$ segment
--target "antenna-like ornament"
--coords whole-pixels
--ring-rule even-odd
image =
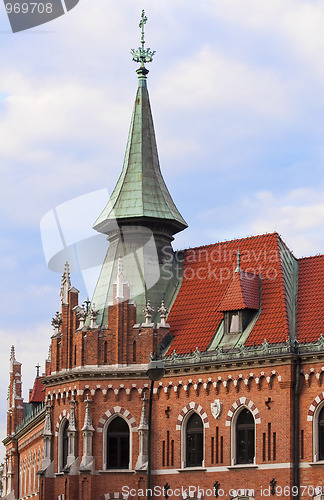
[[[153,51],[149,48],[145,48],[145,33],[144,28],[146,23],[148,19],[145,13],[144,9],[143,8],[141,16],[141,20],[139,24],[139,26],[141,29],[141,45],[142,46],[137,49],[131,49],[131,53],[133,57],[133,61],[141,63],[141,67],[144,67],[144,63],[147,63],[152,62],[155,51]]]
[[[241,254],[239,249],[238,248],[237,257],[237,265],[235,271],[235,273],[237,273],[241,272],[240,261],[241,263]]]

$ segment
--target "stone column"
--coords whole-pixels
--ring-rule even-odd
[[[148,462],[148,423],[147,408],[148,400],[144,396],[143,400],[141,416],[140,424],[138,429],[139,441],[139,454],[135,468],[136,472],[142,470],[142,471],[147,470]]]
[[[52,443],[53,435],[52,431],[51,414],[51,404],[49,400],[46,406],[46,413],[44,426],[43,437],[43,459],[41,469],[38,474],[49,476],[53,476],[54,472],[54,462],[52,459]]]
[[[70,415],[69,426],[67,431],[68,439],[68,448],[67,467],[69,467],[69,472],[72,476],[78,474],[77,453],[77,431],[75,413],[75,408],[76,402],[74,398],[70,401],[71,409]]]
[[[83,454],[80,466],[80,472],[94,472],[94,458],[92,454],[92,442],[94,430],[92,423],[90,407],[91,401],[87,395],[86,403],[86,407],[84,425],[82,429],[83,439]]]

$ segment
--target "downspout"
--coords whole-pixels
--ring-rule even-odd
[[[300,381],[301,361],[300,356],[297,354],[295,365],[296,370],[295,375],[294,405],[293,431],[294,443],[293,480],[293,486],[297,487],[296,497],[295,495],[296,500],[299,500],[299,488],[300,484],[299,469],[299,456],[300,452],[299,447],[299,397]]]
[[[17,499],[19,499],[20,495],[19,486],[20,488],[20,479],[19,475],[20,465],[20,456],[18,448],[18,440],[19,439],[15,438],[15,448],[17,459],[17,481],[16,485],[17,489]]]

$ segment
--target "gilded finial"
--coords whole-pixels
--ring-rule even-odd
[[[131,53],[133,57],[133,61],[141,63],[141,67],[144,67],[144,63],[152,62],[155,51],[153,51],[149,48],[145,48],[145,33],[144,29],[148,19],[145,13],[144,9],[142,10],[141,19],[139,25],[141,29],[141,45],[142,46],[137,49],[131,49]]]

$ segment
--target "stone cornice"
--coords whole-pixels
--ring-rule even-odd
[[[45,386],[49,387],[53,385],[74,380],[90,380],[95,379],[95,380],[115,378],[131,378],[133,379],[146,377],[147,365],[145,364],[131,365],[100,365],[79,367],[68,370],[63,370],[59,372],[54,372],[49,376],[42,378],[42,382]]]
[[[225,350],[221,348],[217,348],[211,351],[199,352],[197,348],[194,353],[178,355],[175,351],[169,356],[162,356],[167,370],[177,370],[194,368],[199,369],[205,369],[209,364],[209,369],[216,369],[227,366],[243,366],[247,364],[258,364],[289,363],[291,359],[300,356],[305,362],[308,358],[324,360],[324,339],[322,335],[316,343],[300,344],[295,340],[290,340],[283,344],[269,344],[265,341],[262,345],[249,347],[242,346],[238,348]]]
[[[256,365],[289,364],[295,358],[300,356],[305,363],[308,359],[322,361],[324,357],[324,340],[322,336],[316,343],[300,344],[295,340],[280,344],[269,344],[265,341],[262,345],[256,346],[241,347],[227,350],[220,348],[210,351],[201,352],[197,350],[192,353],[179,355],[174,352],[168,356],[162,356],[166,369],[170,374],[185,371],[203,371],[218,370],[231,367],[235,368]],[[99,365],[79,367],[54,373],[42,379],[42,383],[48,387],[55,385],[74,381],[95,380],[117,378],[117,379],[128,378],[135,379],[146,378],[147,364],[135,364],[131,365]]]

